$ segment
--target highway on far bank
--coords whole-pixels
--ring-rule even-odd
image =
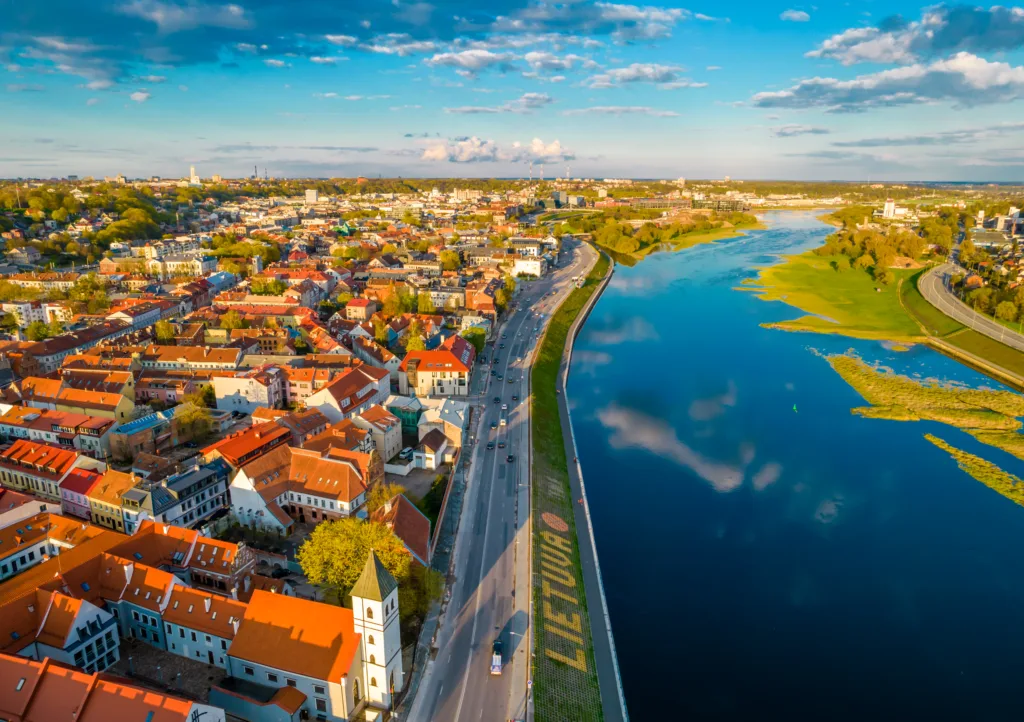
[[[416,722],[503,722],[526,717],[526,696],[530,665],[529,595],[531,584],[529,509],[530,462],[529,371],[533,353],[552,314],[574,287],[573,278],[586,273],[596,260],[596,253],[589,245],[567,240],[554,270],[540,280],[519,283],[514,306],[484,352],[487,363],[478,363],[468,400],[477,411],[464,454],[471,453],[471,465],[453,557],[454,583],[449,587],[450,599],[436,640],[437,652],[428,665],[407,718]],[[489,673],[494,640],[502,641],[503,667],[501,676]]]

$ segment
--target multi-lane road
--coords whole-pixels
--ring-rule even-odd
[[[554,270],[541,280],[520,283],[514,307],[484,352],[487,362],[480,363],[472,384],[470,401],[476,408],[474,428],[470,430],[471,443],[463,452],[471,454],[471,466],[454,553],[454,581],[449,590],[450,600],[437,636],[437,654],[428,664],[408,718],[416,722],[504,722],[510,718],[525,719],[530,638],[529,619],[530,566],[529,561],[529,494],[530,470],[529,365],[551,313],[573,288],[573,278],[586,274],[596,261],[596,252],[586,244],[566,243]],[[490,668],[494,640],[503,643],[502,675],[492,675]]]

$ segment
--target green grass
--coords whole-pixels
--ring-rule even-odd
[[[763,300],[780,300],[810,315],[773,325],[786,330],[807,331],[837,334],[866,339],[883,339],[914,342],[921,340],[921,329],[900,305],[899,279],[905,279],[915,271],[895,270],[897,282],[886,286],[876,283],[868,272],[850,268],[846,256],[824,257],[809,252],[787,258],[786,262],[762,270],[755,290]],[[833,270],[832,262],[845,265],[844,271]]]
[[[925,299],[920,292],[918,284],[921,277],[928,269],[923,269],[914,273],[911,277],[904,279],[900,289],[903,305],[912,316],[932,335],[943,337],[965,328],[961,324],[943,313]]]
[[[934,445],[948,453],[957,463],[960,469],[988,487],[1019,505],[1024,506],[1024,481],[984,459],[954,447],[934,435],[926,434],[925,438]]]
[[[877,369],[852,356],[836,354],[828,359],[834,370],[872,406],[852,409],[853,413],[866,417],[902,421],[926,420],[941,423],[972,433],[978,440],[1024,459],[1024,437],[1018,433],[1022,425],[1017,417],[1024,416],[1024,396],[1008,391],[993,391],[940,385],[934,382],[923,382]]]
[[[969,328],[965,328],[943,339],[953,346],[1018,375],[1024,378],[1024,354],[991,338]]]
[[[610,261],[603,253],[581,288],[574,290],[552,316],[531,373],[533,466],[532,473],[534,624],[535,651],[533,676],[536,719],[586,722],[603,719],[600,690],[597,678],[588,608],[579,556],[579,543],[574,521],[574,504],[569,484],[567,458],[563,441],[556,389],[557,376],[571,326],[608,271]],[[555,516],[569,528],[556,535],[564,540],[567,565],[562,570],[572,578],[572,588],[557,584],[551,585],[570,594],[572,602],[559,595],[544,596],[544,584],[551,579],[545,576],[545,558],[551,560],[552,526],[546,522]],[[582,641],[582,645],[567,645],[563,637],[549,631],[558,619],[578,621],[578,631],[571,633]],[[584,656],[582,662],[574,657],[575,666],[551,657],[550,653],[568,653],[580,648]]]

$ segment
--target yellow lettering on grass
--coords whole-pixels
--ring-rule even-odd
[[[587,671],[586,657],[584,651],[580,649],[575,650],[575,659],[571,658],[549,649],[544,651],[548,657],[556,661],[562,662],[583,672]]]
[[[541,536],[546,543],[563,551],[569,555],[572,551],[572,545],[569,540],[549,531],[541,531]]]
[[[547,621],[560,624],[576,632],[582,633],[582,625],[580,615],[574,612],[570,613],[570,617],[564,614],[556,611],[548,601],[544,601],[543,606],[545,617]]]
[[[551,583],[543,579],[542,584],[542,595],[545,597],[555,597],[574,604],[578,604],[578,600],[572,596],[552,588]]]

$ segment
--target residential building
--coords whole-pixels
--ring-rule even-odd
[[[414,465],[418,468],[430,470],[435,470],[452,460],[454,452],[443,433],[437,430],[432,430],[422,438],[419,444],[414,450],[413,457]]]
[[[6,487],[34,494],[46,500],[57,504],[61,503],[60,485],[73,470],[80,469],[102,472],[106,471],[106,465],[102,462],[75,451],[25,439],[18,439],[8,448],[0,453],[0,480]]]
[[[446,395],[469,396],[470,381],[475,353],[472,344],[458,336],[451,336],[439,349],[428,351],[412,351],[407,353],[400,366],[399,388],[402,395],[411,393],[417,396]]]
[[[99,526],[121,532],[125,531],[122,496],[134,487],[138,480],[135,476],[108,468],[98,482],[91,486],[86,495],[89,501],[91,522]]]
[[[379,310],[379,306],[376,301],[364,298],[357,298],[349,301],[345,308],[345,317],[350,320],[361,322],[367,321]]]
[[[380,404],[388,397],[390,390],[390,373],[386,370],[363,364],[347,370],[326,386],[306,399],[306,407],[318,409],[333,423],[361,412],[376,404]]]
[[[291,438],[291,430],[272,422],[252,426],[233,434],[203,449],[203,456],[207,462],[222,457],[233,469],[237,469],[245,464],[282,445],[286,446]]]
[[[216,398],[216,408],[229,411],[238,411],[249,415],[259,408],[275,409],[284,406],[286,395],[286,376],[276,365],[252,370],[236,376],[217,376],[212,379]]]
[[[158,480],[141,480],[121,495],[121,502],[125,533],[132,534],[142,520],[149,519],[159,523],[166,523],[185,528],[194,528],[206,522],[219,511],[229,507],[227,490],[231,467],[222,459],[217,459],[205,464],[194,464]]]
[[[61,512],[66,515],[91,521],[91,508],[89,496],[96,484],[100,482],[103,475],[97,472],[83,469],[75,469],[64,478],[60,485],[61,501]]]
[[[387,370],[391,376],[391,380],[397,382],[401,360],[394,354],[374,340],[355,336],[351,338],[353,355],[365,363],[375,367]]]
[[[360,414],[353,416],[351,420],[356,426],[369,432],[376,450],[385,463],[396,457],[402,449],[402,425],[399,418],[380,405],[375,405]]]
[[[404,494],[398,494],[374,511],[370,516],[373,521],[383,524],[393,531],[415,561],[425,567],[429,567],[431,556],[431,522]]]

